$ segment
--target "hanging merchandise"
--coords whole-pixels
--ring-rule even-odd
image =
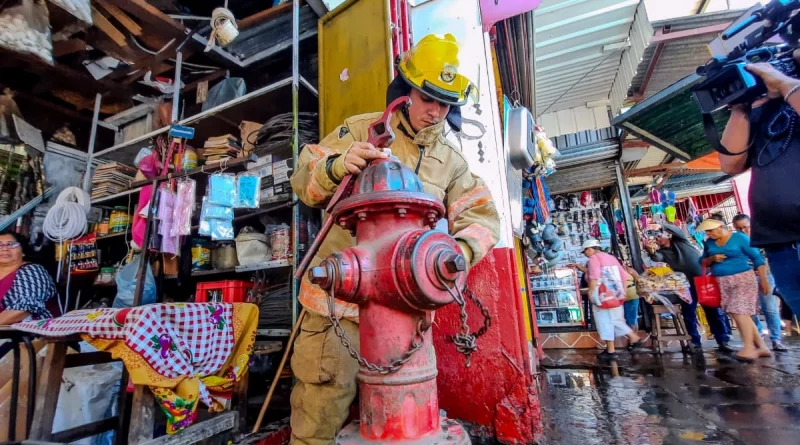
[[[200,220],[198,230],[198,235],[205,236],[211,236],[210,224],[207,216],[208,212],[208,207],[212,205],[210,203],[209,205],[207,196],[203,196],[201,209]]]
[[[222,7],[213,9],[210,24],[212,31],[208,38],[208,42],[203,52],[208,52],[212,50],[217,43],[222,47],[224,47],[231,43],[239,34],[238,27],[233,13],[229,10]]]
[[[236,193],[236,176],[229,174],[217,173],[210,176],[209,183],[209,201],[210,203],[226,207],[235,207],[237,202]]]
[[[640,228],[641,230],[645,230],[648,224],[648,219],[646,215],[644,214],[642,214],[638,220],[639,222]]]
[[[174,214],[176,197],[175,193],[164,186],[158,190],[159,195],[157,201],[156,217],[157,223],[156,239],[153,243],[158,251],[175,255],[178,253],[178,247],[177,236],[171,234],[174,230]]]
[[[650,191],[649,196],[650,202],[653,204],[661,204],[661,195],[659,191],[655,189],[654,189]]]
[[[231,220],[215,219],[210,219],[209,222],[210,223],[211,239],[214,241],[230,240],[234,240],[234,229]]]
[[[174,237],[191,234],[191,221],[196,202],[196,180],[185,178],[177,182],[177,191],[174,208],[173,217],[173,223],[170,235]]]
[[[671,223],[675,222],[677,213],[677,211],[675,207],[671,205],[670,205],[664,209],[664,212],[667,222]]]
[[[581,206],[586,207],[591,207],[593,204],[593,198],[591,192],[587,191],[585,191],[581,193],[580,198],[580,202]]]
[[[79,275],[97,272],[99,269],[99,265],[97,255],[96,237],[93,233],[76,239],[69,244],[69,256],[68,261],[73,275]]]
[[[643,214],[643,209],[641,205],[640,204],[636,204],[634,208],[634,217],[636,220],[640,220]],[[622,218],[619,219],[622,220]]]
[[[537,125],[535,129],[536,144],[538,149],[535,155],[535,168],[532,172],[538,176],[548,176],[556,171],[556,165],[554,160],[560,153],[554,146],[542,127]]]
[[[624,218],[623,213],[621,209],[615,209],[614,214],[616,221],[620,222],[624,221]]]
[[[257,175],[241,174],[237,178],[237,208],[258,208],[260,201],[260,191],[261,177]]]

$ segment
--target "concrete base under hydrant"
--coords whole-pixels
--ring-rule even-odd
[[[441,431],[437,435],[418,440],[393,442],[393,445],[471,445],[470,437],[459,423],[453,420],[443,418],[441,421]],[[368,441],[362,438],[360,431],[360,422],[356,420],[352,422],[341,430],[336,441],[336,445],[375,445],[377,442]]]

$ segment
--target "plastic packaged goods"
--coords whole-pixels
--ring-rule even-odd
[[[260,201],[260,187],[261,179],[259,175],[246,174],[242,174],[237,177],[237,208],[258,208]]]
[[[203,196],[201,209],[200,219],[198,231],[198,235],[205,236],[211,236],[210,224],[207,218],[208,206],[210,206],[207,196]]]
[[[280,260],[289,258],[291,251],[291,240],[288,226],[284,224],[276,227],[269,233],[270,237],[270,243],[272,251],[272,260]]]
[[[209,191],[208,195],[210,203],[227,207],[234,207],[237,201],[236,192],[236,176],[229,174],[222,174],[218,173],[210,176],[209,181]]]
[[[232,220],[234,216],[234,212],[232,207],[228,207],[216,204],[208,203],[206,207],[206,213],[204,217],[208,219],[219,219]]]
[[[213,241],[230,240],[234,240],[234,232],[233,225],[231,220],[217,219],[209,219],[210,230],[211,234],[211,238]]]
[[[173,224],[171,232],[171,236],[191,235],[191,221],[196,199],[196,182],[192,179],[183,179],[177,182],[177,191],[173,216]]]

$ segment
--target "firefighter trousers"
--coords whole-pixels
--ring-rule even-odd
[[[358,371],[358,363],[349,354],[334,331],[328,318],[307,311],[294,344],[291,368],[297,380],[291,394],[291,445],[333,445],[337,433],[348,416],[350,406],[357,393],[356,375]],[[358,324],[343,318],[340,322],[353,346],[358,351],[360,342]]]

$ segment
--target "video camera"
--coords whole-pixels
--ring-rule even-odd
[[[751,16],[724,33],[720,38],[727,40],[743,31],[751,25],[760,22],[764,23],[750,34],[725,57],[714,57],[707,64],[697,68],[697,74],[706,78],[693,88],[694,97],[702,113],[706,136],[714,149],[724,154],[733,154],[720,145],[718,133],[710,113],[725,107],[738,104],[750,104],[767,93],[767,89],[762,80],[745,69],[746,65],[752,63],[767,62],[783,73],[791,77],[800,77],[800,70],[792,57],[793,50],[797,48],[800,37],[800,14],[793,13],[800,8],[800,0],[772,0],[765,6],[753,12]],[[780,45],[764,46],[767,41],[777,34],[786,42]]]

